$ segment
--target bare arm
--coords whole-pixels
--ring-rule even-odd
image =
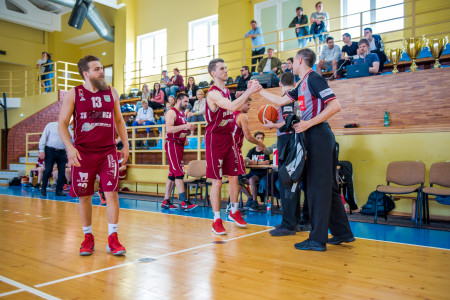
[[[194,125],[187,123],[189,124],[185,124],[176,126],[174,124],[176,116],[175,112],[172,110],[168,110],[165,116],[165,121],[166,133],[174,133],[187,129],[192,131],[194,129]]]
[[[262,96],[271,102],[277,105],[278,106],[283,106],[292,103],[292,100],[287,96],[286,95],[281,97],[271,93],[265,90],[261,89],[259,92],[261,95]]]
[[[121,157],[123,160],[121,164],[125,165],[128,159],[129,153],[128,135],[126,129],[125,123],[123,119],[120,107],[119,96],[115,88],[112,88],[112,92],[114,100],[114,118],[116,129],[117,132],[123,144],[123,148],[121,150]]]
[[[249,121],[247,116],[241,113],[238,117],[237,119],[237,123],[239,127],[240,126],[244,134],[244,136],[249,142],[259,146],[263,148],[265,148],[264,144],[256,139],[251,133],[250,130],[249,125]]]
[[[242,95],[232,102],[228,99],[224,97],[217,91],[213,91],[208,93],[207,101],[209,106],[214,110],[215,110],[217,106],[230,111],[236,111],[240,109],[243,105],[249,96],[258,91],[262,88],[260,84],[256,81],[250,80],[251,85]]]
[[[332,117],[335,114],[340,111],[341,108],[338,99],[333,99],[328,102],[324,110],[315,117],[307,121],[302,121],[298,123],[293,126],[296,132],[298,133],[306,131],[309,128],[325,121]]]
[[[74,166],[79,167],[81,158],[77,149],[73,145],[71,141],[70,134],[68,128],[69,123],[74,110],[75,91],[73,87],[66,95],[63,100],[59,117],[58,124],[58,129],[60,137],[66,148],[67,156],[69,163]]]
[[[275,128],[279,129],[280,128],[285,125],[285,121],[284,120],[280,122],[276,123],[274,123],[270,121],[266,120],[266,124],[262,124],[266,127],[270,129]]]
[[[369,72],[374,74],[378,73],[379,67],[379,62],[373,62],[373,67],[369,68]]]

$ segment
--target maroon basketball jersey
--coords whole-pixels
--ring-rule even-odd
[[[215,112],[210,109],[208,105],[208,101],[206,101],[206,115],[205,113],[207,123],[206,127],[206,131],[214,133],[225,134],[232,134],[234,130],[234,125],[235,125],[233,113],[234,112],[218,107]],[[229,99],[231,102],[230,92],[226,87],[224,91],[214,85],[209,89],[208,93],[215,90],[219,91],[221,95],[225,98]]]
[[[237,118],[240,113],[241,115],[241,111],[237,111],[233,113],[233,115],[235,119],[235,126],[233,134],[236,145],[240,148],[242,148],[244,136],[244,134],[241,127],[238,126],[237,122]]]
[[[108,148],[115,147],[115,136],[116,134],[114,118],[114,98],[111,91],[111,88],[93,93],[86,89],[81,85],[75,88],[75,98],[73,118],[74,122],[74,145],[83,147],[87,150],[96,151],[102,151]]]
[[[185,143],[187,134],[187,129],[184,129],[184,130],[176,132],[177,133],[167,133],[166,136],[166,140],[168,141],[175,142],[182,145]],[[174,122],[174,126],[177,126],[182,125],[187,123],[185,115],[183,111],[178,111],[174,106],[170,109],[173,110],[176,114],[175,120]]]

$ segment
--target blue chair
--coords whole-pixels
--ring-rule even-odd
[[[419,54],[417,58],[419,59],[424,58],[433,58],[433,57],[429,48],[428,47],[424,47]]]
[[[148,150],[162,150],[163,146],[162,148],[162,139],[159,139],[157,145],[153,147],[149,147]]]
[[[450,44],[447,44],[443,51],[442,55],[446,55],[450,54]]]
[[[197,149],[198,139],[197,137],[192,137],[188,138],[188,143],[185,147],[185,149]]]
[[[384,75],[393,74],[392,72],[383,72],[385,73],[381,73],[380,75]]]
[[[317,64],[314,64],[312,68],[312,70],[316,71],[316,68]]]
[[[205,139],[204,137],[201,143],[201,149],[205,149]]]

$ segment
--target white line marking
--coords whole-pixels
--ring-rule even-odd
[[[27,215],[31,215],[28,213],[24,214]]]
[[[21,213],[16,211],[13,213],[17,213],[15,214],[19,213]]]
[[[50,217],[46,218],[41,218],[41,220],[53,219]]]
[[[10,210],[4,210],[2,211],[6,211],[6,212]]]
[[[25,222],[27,221],[25,220],[21,220],[23,221],[15,221],[16,223]]]
[[[25,285],[0,275],[0,280],[10,285],[12,285],[19,288],[20,289],[27,292],[38,296],[45,299],[49,299],[53,300],[60,299],[46,293],[40,291],[36,289]]]
[[[35,216],[41,218],[43,216],[37,215]]]
[[[411,246],[415,246],[424,248],[428,248],[442,250],[450,251],[450,249],[442,248],[438,247],[428,246],[413,244],[397,242],[389,241],[382,241],[374,239],[366,238],[357,237],[355,236],[356,239],[368,240],[371,241],[382,242],[394,244],[404,245]]]
[[[21,289],[17,289],[19,290],[15,290],[13,291],[7,292],[0,294],[0,297],[4,297],[10,295],[22,292],[25,290]]]

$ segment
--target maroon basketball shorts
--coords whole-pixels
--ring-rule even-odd
[[[235,145],[236,153],[238,161],[238,175],[245,175],[246,173],[245,165],[244,160],[241,149],[238,145]]]
[[[207,165],[206,172],[206,177],[212,179],[222,179],[222,175],[234,176],[238,176],[238,160],[234,143],[234,139],[232,134],[218,134],[207,131],[205,134],[206,158]]]
[[[94,192],[94,185],[97,173],[99,175],[100,179],[99,185],[103,192],[109,192],[118,191],[118,180],[119,182],[118,170],[119,166],[118,161],[119,157],[115,147],[108,151],[102,152],[93,152],[87,151],[79,146],[75,146],[81,156],[80,167],[71,166],[71,180],[72,182],[70,190],[70,196],[74,197],[91,196]]]
[[[170,141],[166,141],[165,144],[165,150],[167,155],[169,167],[169,176],[176,177],[184,176],[184,165],[183,161],[184,151],[184,146],[178,143]]]

